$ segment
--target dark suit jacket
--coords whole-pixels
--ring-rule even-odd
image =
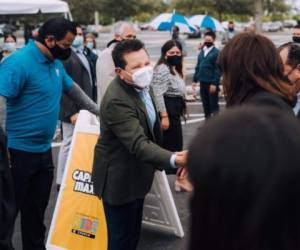
[[[203,50],[199,53],[198,58],[197,64],[195,70],[194,78],[194,82],[197,82],[210,84],[219,85],[220,81],[220,72],[217,66],[217,61],[219,53],[219,51],[217,48],[213,47],[211,51],[210,51],[205,58],[204,54],[204,50]]]
[[[101,133],[95,148],[95,152],[92,177],[94,185],[94,190],[95,194],[106,202],[113,205],[121,205],[139,199],[143,199],[150,189],[153,181],[155,169],[161,170],[170,166],[170,160],[172,153],[158,146],[162,142],[160,125],[158,115],[153,131],[151,128],[145,105],[140,99],[136,90],[122,81],[119,77],[116,77],[109,86],[102,100],[100,113]],[[151,92],[152,101],[153,99],[153,93]]]
[[[96,61],[93,56],[98,57],[86,48],[85,47],[84,54],[88,60],[91,72],[92,80],[92,86],[90,80],[89,73],[75,52],[72,50],[69,58],[63,62],[66,71],[71,77],[80,87],[88,96],[96,102],[97,98],[96,93],[97,93],[96,84],[96,75],[95,73]],[[78,105],[65,95],[64,94],[61,101],[60,120],[64,122],[70,123],[70,117],[80,111],[80,107]]]
[[[294,104],[288,102],[284,99],[276,95],[266,91],[262,90],[256,93],[252,96],[246,99],[244,103],[244,104],[251,105],[260,106],[258,107],[266,106],[271,107],[282,110],[283,111],[293,116],[294,116],[293,108]]]

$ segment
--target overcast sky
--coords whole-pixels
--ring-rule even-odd
[[[298,7],[300,4],[300,0],[286,0],[286,2],[291,3],[297,4]]]

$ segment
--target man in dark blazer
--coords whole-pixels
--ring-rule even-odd
[[[67,60],[63,61],[64,66],[67,72],[87,95],[96,103],[97,98],[96,77],[96,66],[97,56],[91,50],[84,46],[84,38],[82,28],[77,24],[77,34],[74,41],[72,45],[72,49],[70,57]],[[61,183],[65,166],[71,143],[75,124],[80,110],[80,106],[65,95],[63,95],[61,103],[60,119],[62,123],[62,136],[63,138],[59,154],[58,159],[57,173],[56,180],[58,187]]]
[[[210,31],[205,34],[204,41],[204,47],[199,54],[194,76],[194,81],[193,85],[200,81],[200,94],[203,105],[205,116],[206,119],[215,114],[219,111],[218,98],[219,100],[219,93],[220,73],[217,66],[217,59],[219,54],[219,50],[214,46],[214,41],[215,43],[216,36],[214,32]]]
[[[186,162],[186,152],[174,153],[161,148],[161,125],[155,105],[152,90],[149,86],[152,78],[153,70],[147,53],[142,42],[138,40],[128,40],[117,44],[112,53],[117,75],[108,88],[101,103],[100,120],[100,135],[95,148],[95,152],[92,177],[94,185],[94,193],[103,201],[108,228],[109,250],[135,250],[139,239],[142,219],[144,198],[150,189],[153,181],[155,171],[170,167],[185,166]]]

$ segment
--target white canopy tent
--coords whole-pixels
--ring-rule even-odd
[[[24,15],[28,14],[49,13],[64,13],[66,18],[72,19],[69,8],[68,4],[66,2],[59,0],[0,0],[0,15]]]

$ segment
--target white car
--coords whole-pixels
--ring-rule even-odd
[[[297,26],[297,21],[295,20],[286,20],[283,22],[283,26],[286,28],[291,28],[295,26],[296,24]]]

